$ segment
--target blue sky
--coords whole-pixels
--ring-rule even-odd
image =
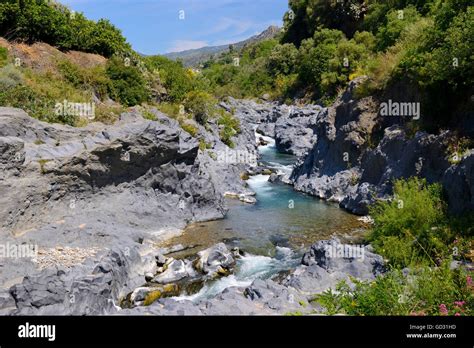
[[[240,41],[261,32],[271,25],[282,25],[282,18],[288,7],[288,0],[59,0],[76,12],[82,12],[90,19],[107,18],[120,29],[136,51],[146,54],[154,54],[171,52],[202,47],[227,44]],[[185,20],[180,20],[180,10],[184,11]]]

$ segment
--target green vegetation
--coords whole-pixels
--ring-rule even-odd
[[[52,161],[48,159],[41,159],[37,161],[39,162],[38,163],[40,167],[40,170],[41,174],[46,174],[47,172],[45,166],[49,161]]]
[[[440,186],[436,184],[428,185],[424,180],[414,178],[407,180],[397,180],[394,186],[394,199],[390,201],[381,201],[372,206],[371,213],[375,223],[369,237],[377,253],[381,254],[388,262],[389,271],[372,282],[364,282],[353,279],[354,287],[349,287],[347,282],[340,282],[335,292],[330,290],[320,295],[315,296],[314,300],[324,306],[329,314],[344,313],[351,315],[472,315],[474,308],[474,284],[470,276],[463,268],[451,269],[450,264],[453,259],[467,259],[471,257],[474,232],[474,217],[453,218],[446,214]]]
[[[202,71],[185,68],[181,62],[176,62],[160,56],[140,57],[130,46],[118,30],[106,20],[92,21],[56,2],[43,0],[10,0],[0,3],[0,34],[9,39],[22,40],[28,43],[43,41],[64,50],[72,49],[101,54],[109,59],[105,67],[83,68],[64,60],[57,62],[57,69],[61,77],[54,76],[55,84],[68,90],[77,89],[73,101],[90,100],[93,95],[103,101],[110,99],[126,107],[145,103],[165,109],[173,109],[175,117],[191,117],[204,127],[217,111],[212,104],[229,95],[239,98],[264,97],[291,103],[296,97],[326,105],[331,103],[349,81],[363,75],[369,76],[356,92],[359,97],[382,93],[401,84],[413,90],[422,104],[423,116],[419,128],[431,130],[456,126],[458,111],[466,109],[471,95],[474,76],[472,59],[474,8],[471,0],[393,0],[386,2],[371,0],[329,1],[323,0],[289,0],[290,11],[284,17],[284,30],[277,37],[250,44],[239,50],[233,49],[203,64]],[[8,105],[23,107],[40,119],[77,125],[79,120],[58,118],[47,114],[51,103],[57,102],[56,93],[50,93],[30,80],[24,81],[12,66],[5,49],[0,49],[0,83],[8,89],[0,92],[0,100]],[[221,136],[229,145],[238,128],[228,124],[229,118],[217,116],[222,129]],[[115,110],[100,105],[100,120],[113,123]],[[185,109],[186,116],[178,114],[181,104]],[[41,105],[31,105],[31,100],[39,100]]]
[[[220,116],[218,120],[218,124],[221,128],[220,135],[221,140],[227,145],[232,148],[235,146],[232,140],[232,137],[237,134],[241,132],[240,125],[240,121],[227,112],[221,111]]]
[[[324,0],[289,0],[290,10],[285,16],[285,27],[281,37],[249,45],[239,52],[229,52],[204,64],[203,76],[211,90],[219,97],[230,95],[236,97],[261,97],[265,94],[284,102],[290,102],[296,97],[329,105],[350,80],[362,75],[369,76],[356,93],[361,97],[384,92],[401,84],[416,92],[417,100],[422,103],[423,116],[421,122],[424,129],[435,130],[445,127],[456,127],[458,110],[454,105],[466,109],[472,90],[474,75],[472,60],[474,9],[472,0],[394,0],[383,2],[372,0],[328,1]],[[235,58],[239,58],[239,65],[235,66]]]
[[[217,101],[213,96],[205,92],[201,91],[192,91],[187,93],[184,101],[184,105],[187,111],[193,114],[195,119],[198,123],[202,125],[206,125],[208,121],[209,116],[213,115],[216,111],[216,107]]]
[[[462,269],[450,270],[448,262],[444,262],[441,266],[434,268],[423,267],[412,269],[408,275],[403,275],[400,270],[394,270],[378,278],[372,282],[364,282],[353,280],[355,285],[352,290],[347,283],[342,282],[336,287],[336,291],[328,291],[315,297],[314,301],[319,303],[325,307],[329,315],[343,313],[351,315],[473,315],[474,303],[474,285],[470,276]]]
[[[425,179],[419,179],[415,177],[408,181],[397,180],[394,185],[394,199],[390,201],[380,201],[372,207],[370,213],[375,222],[370,238],[377,251],[387,256],[392,264],[401,267],[409,266],[412,259],[418,260],[427,258],[434,260],[446,252],[446,243],[455,240],[445,225],[446,221],[445,207],[442,198],[441,186],[437,184],[427,185]]]
[[[5,66],[8,62],[8,50],[6,48],[2,47],[0,47],[0,67],[1,67]]]
[[[106,72],[111,81],[109,88],[109,94],[115,97],[115,99],[124,105],[129,106],[139,105],[149,99],[149,93],[144,76],[136,66],[131,65],[127,66],[124,60],[114,57],[108,61]]]
[[[109,58],[115,54],[123,54],[131,51],[130,46],[117,28],[112,25],[108,20],[102,19],[96,22],[86,19],[82,13],[74,13],[64,6],[55,1],[35,0],[4,0],[0,5],[0,35],[10,40],[22,40],[28,43],[42,41],[65,50],[76,50],[99,54]]]
[[[111,78],[107,74],[108,72],[104,66],[97,66],[93,68],[85,69],[87,68],[82,68],[72,63],[68,60],[63,60],[58,62],[58,69],[62,76],[76,88],[80,88],[88,90],[96,95],[100,100],[105,100],[113,86]]]
[[[167,92],[167,101],[178,103],[183,101],[187,93],[195,89],[197,84],[193,74],[179,62],[172,61],[162,56],[152,56],[144,58],[144,62],[149,71],[153,72],[157,76]]]

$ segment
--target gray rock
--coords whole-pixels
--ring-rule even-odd
[[[470,153],[463,157],[459,163],[449,167],[444,174],[442,181],[448,200],[451,212],[458,215],[468,211],[474,211],[474,150],[471,150]]]
[[[212,276],[216,275],[220,272],[228,270],[235,264],[235,260],[232,253],[229,251],[224,243],[220,243],[198,253],[198,259],[195,265],[196,269],[202,272],[207,275]]]
[[[173,283],[178,281],[189,276],[188,270],[184,261],[182,260],[173,260],[168,266],[166,270],[162,273],[156,276],[152,281],[156,283],[164,284]]]
[[[377,199],[388,199],[393,193],[393,179],[408,178],[414,176],[425,178],[429,183],[442,182],[448,197],[449,209],[454,213],[458,214],[474,209],[474,184],[472,172],[472,153],[464,156],[460,163],[453,165],[449,163],[447,154],[449,141],[452,135],[448,130],[437,135],[419,132],[412,138],[408,137],[402,127],[403,120],[389,120],[378,115],[378,101],[372,97],[358,99],[354,97],[354,90],[365,78],[358,78],[351,82],[346,90],[336,101],[333,106],[323,110],[317,118],[313,127],[317,140],[307,155],[299,161],[290,177],[295,189],[327,200],[338,202],[342,208],[359,215],[367,215],[369,206]],[[369,143],[370,135],[383,129],[383,137],[375,148]]]
[[[159,253],[158,252],[155,256],[156,262],[158,266],[162,266],[166,263],[167,259],[163,254]]]
[[[310,251],[304,254],[302,261],[302,266],[298,267],[286,280],[285,284],[308,294],[316,294],[335,287],[339,281],[344,280],[349,281],[351,277],[361,280],[372,280],[377,276],[385,272],[384,263],[383,259],[380,255],[374,254],[368,246],[359,246],[343,244],[337,239],[333,239],[319,242],[311,246]]]
[[[191,222],[222,218],[226,212],[224,200],[201,161],[198,141],[182,130],[176,122],[157,112],[157,121],[144,120],[136,109],[115,125],[107,126],[97,123],[80,128],[41,122],[30,117],[21,110],[1,107],[0,112],[0,165],[2,170],[0,204],[0,240],[14,244],[35,244],[42,250],[64,246],[81,249],[96,248],[102,252],[117,248],[129,253],[145,240],[161,241],[174,235]],[[12,291],[18,299],[16,303],[21,313],[50,312],[54,314],[71,313],[94,313],[100,308],[104,311],[115,306],[106,304],[108,300],[118,302],[118,289],[104,291],[102,287],[120,274],[117,264],[103,263],[96,269],[78,268],[62,270],[68,274],[75,274],[76,283],[66,282],[58,274],[46,274],[36,268],[32,260],[24,258],[18,260],[4,259],[0,260],[4,272],[0,272],[0,284],[18,284]],[[131,263],[123,278],[114,280],[119,284],[143,282],[146,272],[137,272],[133,265],[147,263],[148,273],[157,271],[153,258],[141,260],[125,256],[120,264]],[[71,306],[68,298],[73,287],[77,305]],[[42,285],[46,279],[57,288],[46,291]],[[100,260],[88,260],[90,266]]]

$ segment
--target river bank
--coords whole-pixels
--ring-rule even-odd
[[[2,314],[77,314],[82,315],[115,314],[281,314],[305,309],[312,296],[351,276],[371,280],[383,270],[383,260],[367,246],[362,246],[365,257],[331,257],[326,246],[345,249],[361,235],[360,224],[355,217],[341,210],[337,205],[355,213],[363,213],[374,199],[390,197],[390,183],[393,178],[418,173],[434,180],[441,176],[452,179],[447,184],[456,210],[473,204],[468,195],[474,185],[466,177],[473,155],[465,155],[459,163],[437,166],[438,160],[446,164],[444,134],[437,136],[421,133],[413,139],[404,139],[396,126],[387,128],[383,139],[374,151],[361,135],[368,128],[375,128],[378,124],[367,100],[352,100],[352,84],[331,109],[312,106],[294,107],[230,99],[219,106],[232,111],[241,123],[241,131],[233,137],[234,152],[254,154],[260,144],[261,162],[218,160],[230,150],[219,138],[220,126],[211,119],[207,128],[199,127],[200,141],[186,133],[174,119],[154,110],[155,121],[145,120],[137,108],[123,114],[119,123],[112,126],[94,124],[81,128],[47,124],[33,119],[19,109],[0,108],[2,170],[1,239],[12,245],[38,245],[37,258],[2,258],[0,266],[0,310]],[[161,286],[147,302],[148,306],[120,308],[121,302],[135,292],[146,297],[151,287],[144,285],[157,277]],[[392,171],[374,163],[375,158],[390,159]],[[209,261],[211,266],[221,266],[221,255],[230,263],[206,273],[204,265]],[[384,195],[373,195],[374,190],[363,191],[372,184]],[[412,146],[416,149],[406,157],[399,154]],[[348,199],[361,209],[348,209]],[[384,180],[370,176],[375,172],[382,175]],[[185,250],[177,251],[176,244],[182,244]],[[308,314],[318,310],[308,305]],[[331,240],[335,234],[343,240]],[[194,285],[186,285],[187,276]],[[345,161],[346,154],[355,161]],[[296,160],[296,169],[289,166]],[[227,195],[240,200],[228,200]]]

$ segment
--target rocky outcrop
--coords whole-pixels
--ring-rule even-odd
[[[218,274],[224,274],[229,273],[229,269],[234,266],[235,260],[231,252],[229,251],[224,243],[220,243],[212,247],[202,251],[198,253],[198,259],[195,264],[195,268],[201,272],[212,278]]]
[[[249,100],[236,100],[232,98],[228,98],[228,102],[220,104],[227,110],[232,110],[241,119],[254,124],[257,132],[261,134],[275,139],[277,148],[279,152],[299,156],[303,156],[306,152],[312,148],[316,141],[315,133],[317,125],[317,120],[323,109],[319,106],[315,105],[301,106],[294,106],[280,105],[273,103],[259,103]]]
[[[359,99],[355,97],[354,90],[364,79],[356,79],[350,83],[347,89],[332,106],[324,110],[317,119],[316,132],[317,141],[306,157],[300,160],[290,178],[296,190],[310,194],[326,200],[338,202],[340,206],[355,214],[364,215],[368,214],[368,206],[378,198],[387,199],[392,195],[393,180],[415,176],[426,178],[429,183],[441,181],[447,193],[449,206],[452,212],[459,213],[473,208],[473,193],[472,164],[471,155],[467,154],[457,164],[450,164],[448,145],[453,135],[448,130],[436,135],[418,131],[413,137],[408,136],[403,125],[404,121],[397,117],[390,119],[380,116],[378,112],[379,102],[372,97]],[[374,134],[381,134],[381,139],[375,147]]]
[[[449,136],[449,132],[445,132],[439,135],[434,135],[419,131],[411,140],[400,126],[393,126],[386,129],[382,140],[375,149],[368,149],[361,159],[359,166],[361,175],[357,187],[341,201],[341,206],[355,213],[362,214],[368,214],[367,206],[374,202],[374,198],[388,198],[392,193],[393,179],[406,178],[417,176],[426,178],[428,182],[442,182],[444,174],[451,165],[448,160],[447,151]]]
[[[444,173],[442,181],[449,203],[451,211],[455,214],[461,214],[467,211],[474,211],[474,150],[472,150],[463,156],[458,164],[450,166]]]
[[[120,297],[143,283],[146,277],[157,273],[156,260],[151,261],[142,254],[148,245],[165,240],[178,233],[190,222],[223,218],[226,212],[223,194],[225,183],[206,164],[197,140],[181,129],[177,122],[155,110],[156,121],[145,120],[136,108],[122,115],[120,121],[114,125],[91,124],[83,128],[78,128],[41,122],[30,117],[20,109],[0,108],[0,215],[1,221],[0,240],[13,246],[32,245],[37,252],[37,256],[1,258],[0,263],[1,310],[22,314],[101,314],[112,310]],[[235,182],[242,187],[246,186],[236,172]]]
[[[361,280],[372,280],[385,271],[383,258],[380,255],[374,254],[370,246],[364,246],[343,244],[337,239],[331,239],[333,240],[321,241],[313,245],[309,252],[305,253],[302,260],[302,265],[297,268],[292,275],[290,275],[285,284],[308,294],[321,292],[334,287],[342,280],[350,282],[351,277]]]
[[[222,201],[209,179],[209,175],[201,169],[198,157],[199,143],[180,128],[142,119],[106,127],[95,124],[85,128],[78,128],[42,123],[15,109],[0,108],[0,134],[4,177],[0,185],[2,193],[0,213],[3,231],[9,230],[16,234],[35,227],[35,235],[57,228],[55,221],[66,220],[61,225],[61,231],[76,230],[81,223],[86,223],[85,230],[101,230],[102,234],[114,235],[118,229],[122,235],[131,230],[141,230],[158,235],[161,228],[182,227],[184,221],[201,221],[222,217],[225,212]]]
[[[370,98],[359,102],[353,99],[352,94],[357,84],[353,82],[333,107],[324,110],[318,119],[316,131],[317,142],[306,157],[299,163],[292,174],[291,179],[296,190],[305,192],[327,200],[339,202],[343,200],[345,196],[354,190],[356,181],[360,174],[357,166],[364,151],[368,146],[368,138],[372,129],[376,123],[376,114],[373,113],[374,101]]]
[[[167,284],[176,282],[188,277],[192,277],[196,275],[196,273],[193,269],[191,263],[187,260],[172,260],[167,266],[166,270],[162,273],[158,274],[155,278],[153,278],[152,282],[162,284]]]
[[[23,315],[94,315],[113,313],[118,310],[119,299],[124,296],[143,281],[144,274],[155,268],[154,257],[142,257],[136,247],[131,249],[107,251],[103,252],[97,261],[89,260],[85,263],[72,269],[61,267],[49,268],[33,275],[24,277],[22,282],[11,287],[9,291],[15,303],[15,308],[8,314]]]

